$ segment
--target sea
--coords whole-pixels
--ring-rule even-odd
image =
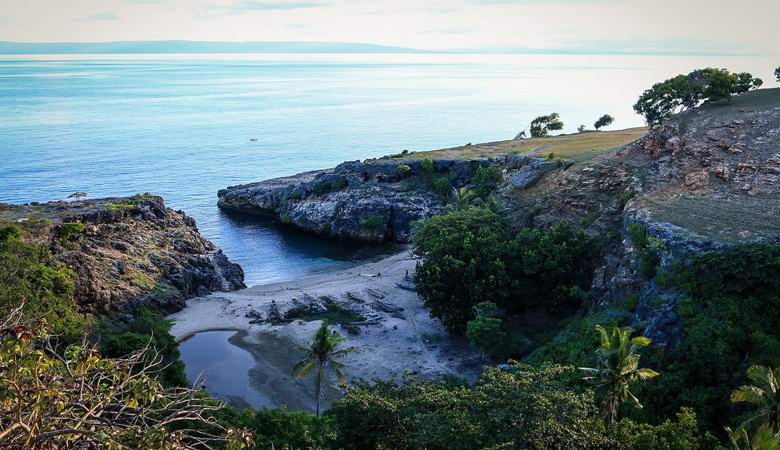
[[[149,192],[163,196],[170,207],[182,210],[196,219],[200,232],[244,268],[248,285],[287,280],[368,258],[383,249],[319,239],[261,218],[221,212],[216,205],[219,188],[333,166],[343,161],[371,158],[407,150],[435,149],[473,143],[511,139],[537,115],[559,112],[567,134],[607,113],[617,118],[611,129],[641,126],[644,121],[630,108],[642,91],[658,81],[699,67],[724,67],[734,71],[749,71],[774,86],[775,59],[758,57],[583,55],[314,54],[169,55],[68,55],[0,56],[0,202],[19,203],[65,199],[72,192],[83,191],[93,198]]]

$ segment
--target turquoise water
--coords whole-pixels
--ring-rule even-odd
[[[405,149],[427,149],[512,138],[537,114],[559,111],[569,133],[582,123],[591,125],[600,114],[609,113],[618,118],[613,129],[642,125],[630,107],[641,91],[655,81],[697,67],[713,65],[754,72],[770,84],[776,61],[757,58],[729,58],[490,55],[189,55],[91,56],[79,55],[0,58],[0,202],[20,202],[62,199],[74,191],[87,191],[92,198],[149,191],[164,196],[170,207],[184,210],[197,220],[201,232],[245,268],[248,284],[282,280],[350,261],[367,253],[364,248],[340,245],[279,228],[266,221],[222,214],[216,207],[216,191],[223,187],[334,165],[342,161],[379,156]]]

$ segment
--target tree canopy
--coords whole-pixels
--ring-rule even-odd
[[[530,133],[532,137],[544,137],[548,136],[550,131],[557,131],[563,129],[564,124],[560,119],[558,113],[550,113],[552,114],[539,116],[532,120],[530,127]]]
[[[740,94],[759,87],[763,84],[762,80],[754,77],[749,73],[732,73],[725,69],[707,68],[693,71],[686,75],[682,74],[655,84],[643,93],[633,107],[636,112],[644,116],[647,123],[651,126],[659,125],[673,115],[687,110],[697,106],[704,102],[712,102],[728,100],[734,95]]]
[[[611,125],[615,120],[614,117],[608,114],[604,114],[606,115],[601,116],[594,124],[595,129],[598,130],[603,127]]]

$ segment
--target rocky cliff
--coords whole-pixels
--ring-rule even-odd
[[[426,170],[422,160],[400,160],[388,158],[363,162],[357,161],[343,163],[332,169],[309,172],[288,177],[231,187],[218,192],[220,208],[270,216],[290,225],[324,236],[378,242],[389,240],[403,242],[409,240],[412,222],[443,212],[446,199],[452,189],[466,185],[479,161],[451,160],[436,160]]]
[[[194,220],[182,212],[167,208],[161,197],[145,194],[134,197],[38,204],[16,205],[0,204],[0,221],[25,226],[27,238],[47,246],[54,256],[74,270],[76,282],[75,298],[85,312],[99,313],[112,312],[128,312],[141,305],[154,305],[170,311],[182,309],[186,299],[216,291],[229,291],[244,287],[242,269],[237,264],[231,263],[225,255],[199,234]]]

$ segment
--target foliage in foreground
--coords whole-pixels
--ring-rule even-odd
[[[659,125],[673,115],[698,106],[704,102],[715,102],[730,99],[733,95],[737,95],[759,87],[763,84],[762,80],[754,77],[749,73],[732,73],[725,69],[707,68],[693,71],[686,75],[680,75],[655,84],[643,93],[633,107],[636,112],[644,116],[648,125],[652,126]]]
[[[565,222],[546,230],[524,229],[512,237],[504,219],[487,208],[472,207],[428,219],[417,228],[414,237],[415,249],[424,257],[416,272],[417,289],[433,316],[440,318],[448,329],[457,333],[465,332],[466,325],[474,316],[473,307],[484,301],[490,301],[512,313],[519,313],[531,308],[543,308],[550,312],[561,313],[576,309],[585,297],[589,287],[593,264],[598,252],[597,243]]]
[[[473,388],[407,379],[404,385],[389,381],[376,381],[373,385],[361,384],[351,389],[344,398],[335,402],[328,414],[336,418],[339,429],[339,445],[349,449],[378,448],[414,449],[422,448],[437,449],[513,448],[543,449],[550,448],[597,448],[604,444],[603,426],[597,418],[592,393],[587,390],[574,390],[567,387],[578,375],[573,367],[546,365],[539,368],[517,364],[510,372],[487,367],[477,386]]]
[[[165,389],[153,376],[161,361],[157,356],[148,357],[142,350],[122,358],[103,358],[93,346],[73,344],[60,353],[52,346],[51,337],[38,325],[34,326],[40,331],[36,334],[21,323],[21,306],[1,325],[0,352],[0,447],[9,449],[24,448],[54,449],[59,448],[154,448],[162,449],[207,448],[214,444],[224,444],[233,449],[242,448],[251,443],[251,436],[241,431],[225,429],[208,421],[206,416],[222,406],[194,389],[180,388]],[[180,427],[184,424],[199,424],[200,427]]]

